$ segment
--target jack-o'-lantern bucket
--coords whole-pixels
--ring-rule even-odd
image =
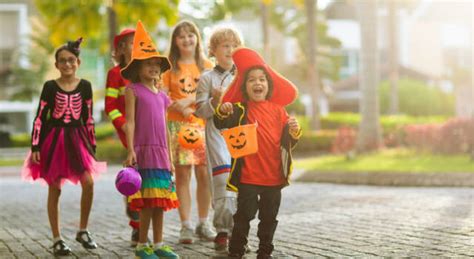
[[[257,124],[246,124],[248,125],[243,125],[224,130],[221,133],[226,141],[227,147],[232,158],[236,159],[244,156],[256,153],[258,151],[257,132]]]
[[[178,133],[178,141],[180,145],[184,148],[189,149],[193,149],[200,148],[203,146],[204,140],[203,142],[204,135],[201,128],[197,125],[195,126],[191,124],[191,125],[187,124],[189,125],[182,125]]]

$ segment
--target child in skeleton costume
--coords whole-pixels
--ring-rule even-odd
[[[32,136],[32,145],[31,152],[25,161],[22,173],[23,179],[43,180],[49,185],[48,204],[48,213],[53,234],[53,251],[55,255],[65,255],[71,253],[70,249],[61,238],[59,226],[59,215],[58,206],[61,187],[66,180],[76,184],[80,181],[82,188],[80,228],[75,239],[82,244],[84,248],[93,249],[97,247],[96,243],[92,240],[91,235],[87,228],[89,214],[92,205],[93,191],[93,177],[106,169],[105,163],[98,163],[95,158],[96,141],[94,131],[92,86],[87,80],[77,78],[75,74],[80,64],[79,53],[79,48],[82,38],[74,42],[69,42],[57,50],[55,54],[55,65],[61,75],[58,79],[45,82],[41,95],[38,110],[34,122]]]
[[[250,226],[250,222],[258,212],[259,223],[257,235],[260,241],[257,253],[258,259],[270,258],[274,248],[273,243],[273,238],[278,222],[277,217],[281,200],[281,189],[288,184],[292,166],[291,152],[301,135],[301,129],[295,118],[288,115],[284,107],[293,102],[297,95],[297,89],[292,83],[277,73],[253,50],[246,48],[239,48],[232,54],[237,70],[237,75],[223,96],[221,104],[217,106],[213,121],[217,129],[224,129],[249,124],[258,124],[256,128],[256,137],[258,145],[258,151],[239,158],[232,159],[232,165],[227,184],[228,189],[237,192],[237,210],[233,217],[234,225],[229,246],[229,257],[241,258],[245,252]],[[235,144],[238,139],[240,144],[235,146],[231,144],[229,148],[242,149],[250,144],[247,140],[247,134],[234,136],[230,135],[227,141]]]
[[[238,33],[234,30],[230,28],[219,28],[214,31],[210,38],[209,51],[210,57],[215,57],[217,65],[211,70],[203,73],[198,84],[196,99],[197,108],[196,113],[199,117],[206,119],[206,142],[208,162],[211,170],[212,168],[213,202],[214,214],[213,223],[217,233],[214,243],[215,249],[219,251],[227,251],[228,238],[231,233],[233,225],[233,221],[232,217],[236,210],[236,194],[226,190],[226,182],[230,172],[231,166],[231,158],[226,146],[225,142],[220,132],[215,126],[213,120],[214,110],[218,103],[223,92],[234,78],[235,67],[231,55],[233,50],[242,44]]]

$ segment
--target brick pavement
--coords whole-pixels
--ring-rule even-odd
[[[283,199],[279,217],[280,222],[275,236],[276,258],[366,257],[474,257],[474,188],[403,188],[304,183],[294,183],[283,190]],[[23,182],[10,174],[0,175],[0,258],[53,258],[50,249],[50,233],[46,210],[47,188],[38,183],[31,184]],[[61,200],[61,224],[64,237],[73,250],[74,255],[66,258],[133,258],[133,251],[128,245],[130,230],[125,219],[122,198],[114,188],[112,174],[107,174],[96,182],[94,206],[91,215],[89,228],[93,233],[101,248],[86,252],[74,239],[79,219],[79,207],[80,187],[66,184],[63,190]],[[179,227],[177,211],[166,212],[165,225],[165,240],[184,258],[225,258],[221,255],[215,254],[210,242],[201,242],[191,245],[177,245]],[[256,230],[257,220],[253,221],[249,243],[255,249],[257,245]],[[252,253],[245,258],[255,258],[256,254]]]

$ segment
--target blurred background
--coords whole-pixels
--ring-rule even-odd
[[[375,149],[405,147],[445,154],[469,154],[474,160],[474,114],[473,55],[474,3],[467,0],[241,0],[139,0],[133,1],[111,0],[80,0],[72,1],[50,0],[0,0],[0,141],[2,147],[28,147],[31,128],[43,82],[57,77],[53,55],[54,49],[69,40],[84,37],[81,56],[82,63],[77,75],[92,81],[95,97],[95,116],[100,155],[120,148],[113,129],[104,112],[104,99],[106,71],[113,66],[111,48],[113,36],[128,27],[133,27],[140,18],[156,42],[161,53],[167,53],[171,29],[180,19],[188,19],[196,23],[201,30],[206,53],[208,37],[215,26],[232,26],[240,32],[246,46],[257,50],[275,69],[295,83],[300,91],[298,100],[286,109],[292,114],[297,115],[304,129],[303,141],[296,147],[299,153],[349,153],[354,150],[362,152]],[[106,158],[118,161],[123,154]]]

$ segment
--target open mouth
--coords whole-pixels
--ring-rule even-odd
[[[263,90],[261,89],[254,89],[253,92],[255,94],[262,94],[263,92]]]
[[[199,139],[188,139],[190,138],[183,137],[187,143],[191,143],[193,144]]]

